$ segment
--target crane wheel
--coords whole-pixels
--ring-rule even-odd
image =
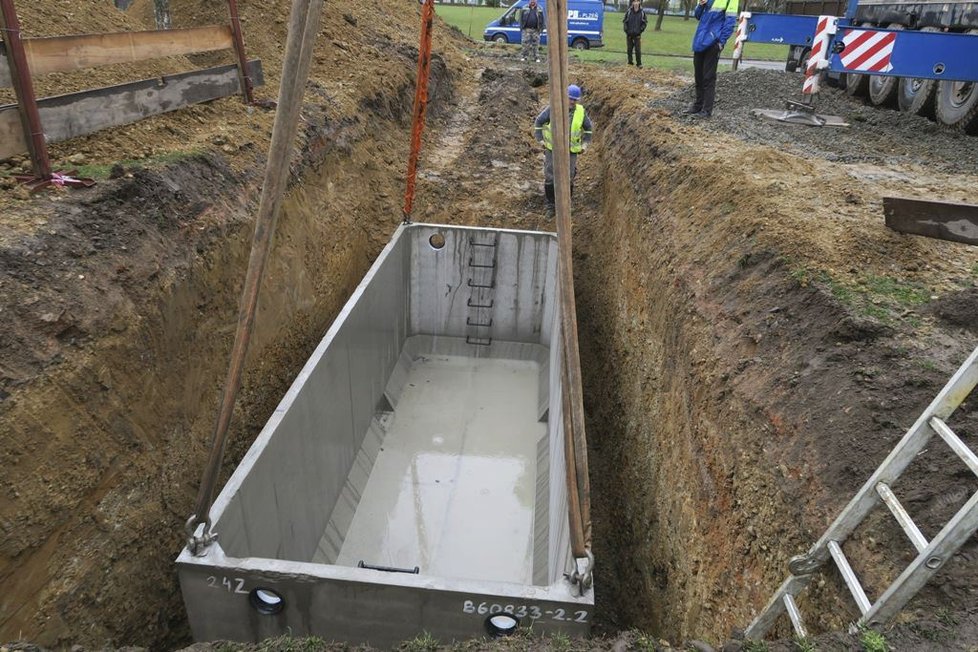
[[[935,108],[937,84],[936,80],[909,78],[901,78],[899,83],[898,98],[898,105],[901,110],[933,119],[935,115]],[[925,27],[920,31],[927,32],[940,32],[940,28],[932,27]]]
[[[941,124],[952,128],[959,129],[971,134],[978,134],[978,82],[969,82],[940,81],[937,88],[936,99],[936,117]],[[971,29],[968,34],[978,34],[978,29]]]
[[[869,99],[873,105],[883,107],[893,107],[897,106],[898,100],[899,78],[895,77],[887,77],[878,75],[874,75],[869,78],[868,89]],[[905,27],[896,23],[892,23],[887,26],[887,29],[896,30],[901,30]]]

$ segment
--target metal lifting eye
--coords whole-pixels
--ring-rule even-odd
[[[946,69],[945,64],[941,63],[936,63],[933,68],[933,73],[936,75],[942,75]]]

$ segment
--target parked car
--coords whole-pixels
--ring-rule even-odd
[[[603,46],[603,23],[605,7],[601,0],[568,0],[568,46],[580,49],[589,49]],[[503,15],[489,23],[484,30],[484,40],[497,42],[518,44],[521,40],[520,29],[520,15],[529,0],[516,0]],[[541,44],[547,44],[547,35],[545,29],[541,36]],[[540,2],[541,9],[546,12],[546,2]]]

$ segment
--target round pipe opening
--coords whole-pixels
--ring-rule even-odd
[[[446,242],[444,235],[440,233],[435,233],[429,237],[429,245],[436,251],[441,249],[445,246]]]
[[[485,621],[486,630],[492,638],[498,638],[512,635],[517,631],[519,624],[519,620],[514,615],[506,613],[501,613],[490,615]]]
[[[249,600],[252,606],[260,613],[264,615],[274,615],[280,613],[284,608],[284,600],[281,595],[272,589],[264,588],[254,588],[249,595]]]

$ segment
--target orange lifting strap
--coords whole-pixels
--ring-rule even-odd
[[[410,223],[416,186],[417,164],[420,152],[422,135],[428,98],[428,85],[430,72],[431,50],[431,35],[434,12],[434,0],[423,0],[422,13],[422,22],[418,61],[416,89],[413,112],[411,144],[407,175],[407,181],[403,213],[405,223]]]

